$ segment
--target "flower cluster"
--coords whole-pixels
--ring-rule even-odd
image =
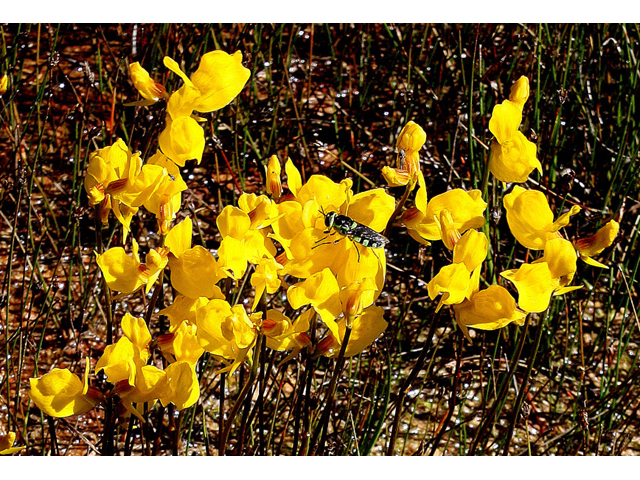
[[[485,224],[485,203],[479,190],[452,189],[427,201],[426,187],[423,192],[424,177],[420,171],[418,153],[426,139],[425,131],[410,121],[402,131],[398,143],[400,168],[384,167],[382,172],[390,187],[415,183],[420,185],[413,207],[404,210],[400,218],[413,238],[426,246],[439,239],[452,254],[452,263],[441,268],[428,285],[428,294],[432,300],[440,296],[437,310],[444,305],[452,306],[456,322],[468,339],[468,327],[488,330],[501,328],[513,322],[522,326],[528,313],[544,311],[548,308],[553,295],[560,295],[582,287],[570,285],[576,273],[578,256],[592,266],[607,267],[591,258],[612,244],[620,226],[612,219],[593,236],[578,240],[573,244],[563,237],[560,231],[580,209],[576,204],[555,220],[545,195],[538,190],[527,190],[517,185],[503,199],[509,229],[519,243],[530,250],[542,250],[544,255],[534,261],[500,273],[501,277],[512,283],[519,294],[517,302],[503,285],[491,285],[485,289],[479,289],[482,265],[488,254],[488,238],[480,230]],[[542,174],[542,166],[536,156],[537,147],[519,131],[524,106],[529,94],[529,80],[523,76],[512,86],[509,99],[495,106],[488,128],[494,135],[488,169],[501,182],[524,183],[535,168]]]
[[[427,284],[429,298],[438,301],[437,309],[450,305],[459,329],[470,339],[468,328],[494,330],[512,323],[522,325],[528,313],[546,311],[553,296],[572,291],[578,256],[591,265],[606,267],[592,258],[613,242],[619,227],[613,219],[593,236],[570,243],[560,232],[581,209],[576,205],[556,219],[543,193],[516,185],[503,199],[508,226],[516,240],[527,249],[544,252],[535,261],[499,273],[516,287],[518,301],[503,284],[480,288],[483,266],[491,247],[484,231],[487,205],[480,190],[453,189],[428,199],[426,182],[420,166],[420,152],[427,138],[423,128],[409,121],[399,134],[397,167],[385,167],[381,172],[390,187],[406,186],[405,197],[398,203],[381,187],[354,194],[350,178],[337,183],[323,175],[313,175],[304,183],[301,173],[289,158],[283,165],[275,154],[265,164],[266,194],[241,193],[236,206],[227,204],[215,219],[221,242],[215,252],[193,242],[194,224],[189,215],[175,223],[186,186],[180,170],[188,160],[202,161],[205,133],[195,112],[206,113],[225,107],[242,89],[250,76],[239,51],[232,55],[217,51],[205,54],[196,72],[189,78],[172,59],[165,57],[163,64],[183,81],[181,88],[170,94],[137,63],[130,66],[131,80],[143,98],[137,106],[167,100],[165,126],[158,139],[159,149],[145,161],[121,140],[92,154],[84,182],[90,204],[96,205],[103,223],[112,210],[123,227],[125,243],[133,217],[141,206],[155,215],[163,241],[140,259],[138,242],[131,238],[131,255],[123,245],[97,254],[97,263],[109,289],[121,296],[163,285],[167,270],[175,297],[157,314],[169,318],[169,330],[154,335],[147,320],[125,313],[120,320],[121,337],[106,348],[95,366],[113,386],[105,393],[89,385],[90,365],[87,358],[83,381],[67,369],[55,369],[39,378],[31,378],[31,398],[46,415],[61,417],[88,412],[107,396],[118,396],[125,410],[143,420],[146,404],[174,404],[178,411],[192,406],[200,397],[199,364],[205,352],[222,364],[217,373],[234,372],[243,364],[254,365],[261,345],[280,352],[289,352],[283,362],[307,348],[310,355],[351,357],[365,350],[387,327],[382,308],[374,304],[384,288],[386,274],[385,231],[398,215],[411,237],[423,245],[442,240],[452,259]],[[494,136],[488,168],[500,182],[524,182],[535,168],[543,172],[534,146],[519,130],[524,106],[529,94],[529,81],[523,76],[511,90],[510,98],[494,108],[489,127]],[[252,286],[253,294],[231,300],[229,290],[232,284]],[[412,208],[402,208],[417,185]],[[281,175],[286,173],[286,191]],[[157,347],[163,359],[153,353]]]
[[[101,219],[106,222],[111,209],[123,227],[125,241],[133,217],[141,206],[156,216],[163,241],[141,259],[138,242],[132,238],[130,254],[125,246],[115,246],[97,255],[97,263],[109,289],[122,297],[164,282],[166,270],[176,297],[157,313],[169,319],[169,330],[154,336],[145,319],[125,313],[120,322],[121,337],[107,348],[95,366],[113,386],[105,395],[89,385],[89,363],[83,381],[68,370],[56,369],[31,381],[31,399],[48,415],[61,417],[88,412],[106,396],[118,396],[126,411],[142,419],[145,404],[174,404],[179,411],[192,405],[199,399],[198,364],[205,351],[222,364],[217,373],[233,372],[244,363],[253,364],[259,342],[274,350],[288,353],[285,362],[306,348],[314,355],[336,356],[341,349],[348,328],[350,335],[343,354],[350,358],[366,349],[387,327],[382,308],[374,305],[384,286],[386,270],[385,240],[381,234],[395,210],[395,200],[381,188],[354,194],[350,178],[337,183],[322,175],[312,175],[306,183],[290,158],[283,167],[275,154],[266,164],[266,196],[242,192],[236,205],[223,207],[215,222],[222,241],[215,252],[193,243],[194,224],[190,216],[175,222],[181,203],[181,192],[187,189],[180,170],[187,160],[201,161],[204,147],[204,133],[194,112],[209,112],[225,106],[245,85],[249,72],[241,66],[241,55],[216,51],[204,55],[197,71],[189,78],[170,57],[163,64],[182,79],[183,85],[171,95],[138,64],[130,65],[131,80],[144,99],[134,104],[141,106],[167,99],[166,124],[158,140],[159,150],[145,162],[121,140],[92,154],[84,182],[90,204],[98,206]],[[409,141],[403,135],[403,147],[412,163],[407,178],[427,192],[417,159],[418,140]],[[253,286],[253,300],[241,297],[232,303],[226,287],[233,283]],[[283,169],[287,178],[285,195],[281,176]],[[152,353],[156,347],[163,356],[162,362]]]

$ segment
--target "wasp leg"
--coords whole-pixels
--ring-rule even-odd
[[[341,241],[341,240],[346,237],[342,237],[332,242],[331,241],[322,243],[317,243],[311,248],[314,249],[322,245],[327,245],[332,244],[334,245]],[[322,239],[318,240],[318,242],[319,242],[329,237],[325,237]]]
[[[335,229],[333,232],[329,233],[330,231],[331,230],[327,230],[322,233],[328,234],[327,233],[329,234],[321,239],[317,240],[315,243],[317,244],[322,241],[335,234],[336,233]],[[332,242],[327,242],[330,243]],[[320,245],[315,245],[318,246]],[[314,246],[313,248],[315,248]]]
[[[358,257],[357,261],[360,262],[360,258],[361,258],[359,249],[356,242],[353,242],[354,245],[356,249]]]

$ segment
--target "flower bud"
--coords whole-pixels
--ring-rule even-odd
[[[0,78],[0,96],[4,95],[6,92],[8,88],[8,76],[9,75],[5,74]]]
[[[267,193],[271,195],[276,199],[280,197],[282,193],[281,178],[281,165],[276,155],[270,156],[270,158],[266,167],[266,185]]]
[[[509,100],[517,105],[522,109],[529,96],[530,89],[529,85],[529,81],[526,76],[522,76],[511,86]]]
[[[139,62],[135,62],[129,65],[130,76],[134,86],[145,99],[156,102],[162,98],[169,97],[164,86],[152,80],[148,72],[144,68],[140,66]]]
[[[582,257],[590,257],[598,254],[611,245],[618,233],[619,229],[619,224],[616,220],[611,220],[593,235],[588,237],[578,239],[576,243],[576,248]]]

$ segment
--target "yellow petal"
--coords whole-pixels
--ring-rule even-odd
[[[395,201],[393,197],[386,193],[384,189],[378,188],[365,191],[354,195],[349,203],[347,215],[357,222],[366,226],[378,232],[383,231],[395,208]]]
[[[290,304],[295,310],[305,305],[311,304],[322,320],[336,337],[339,333],[335,319],[339,317],[342,312],[342,308],[339,296],[340,290],[336,279],[332,272],[327,267],[320,272],[297,284],[290,287],[287,292],[287,297]]]
[[[403,128],[398,137],[396,146],[398,150],[413,151],[419,151],[426,141],[426,134],[423,129],[419,125],[412,121],[409,121]]]
[[[213,298],[219,291],[215,284],[221,279],[226,277],[220,266],[211,253],[203,247],[196,246],[183,252],[178,259],[169,259],[169,265],[171,272],[171,281],[174,288],[184,296],[194,299],[201,297]]]
[[[553,215],[546,198],[542,192],[534,190],[526,190],[516,185],[511,193],[505,195],[503,201],[507,214],[507,221],[510,229],[517,241],[527,248],[535,250],[543,250],[553,223]]]
[[[204,350],[199,343],[196,334],[196,326],[182,322],[180,326],[171,333],[158,336],[157,344],[165,357],[170,363],[174,361],[184,361],[194,366],[204,352]],[[172,358],[168,355],[174,356]]]
[[[147,281],[140,276],[140,262],[126,254],[125,250],[121,247],[115,247],[108,250],[103,254],[97,256],[97,263],[101,270],[110,289],[124,293],[132,293]]]
[[[589,257],[601,253],[604,249],[609,247],[613,242],[619,231],[619,224],[616,220],[611,220],[593,235],[589,237],[577,239],[576,247],[581,256]]]
[[[384,311],[382,307],[372,306],[364,310],[362,314],[352,320],[352,327],[347,347],[345,351],[345,359],[357,355],[372,344],[374,340],[380,336],[386,329],[389,324],[383,319]],[[339,331],[339,343],[342,344],[346,330],[345,320],[338,323]],[[339,352],[339,348],[334,348],[329,356],[336,356]]]
[[[480,291],[473,295],[470,300],[465,300],[463,303],[453,306],[456,321],[461,328],[465,331],[468,326],[479,329],[490,330],[501,328],[513,322],[519,325],[523,325],[526,314],[517,308],[515,300],[504,287],[497,285],[493,285],[485,289]]]
[[[176,225],[170,230],[165,239],[165,244],[170,250],[173,255],[178,258],[187,250],[191,247],[192,227],[192,222],[190,217],[186,217],[183,221]]]
[[[197,336],[199,343],[204,349],[213,354],[228,358],[233,358],[234,354],[232,344],[222,333],[222,324],[224,320],[232,314],[231,306],[224,299],[213,299],[199,306],[196,311]]]
[[[542,166],[536,155],[537,148],[535,144],[526,139],[520,131],[514,133],[510,140],[502,144],[492,140],[491,147],[491,154],[489,164],[489,168],[494,177],[503,182],[510,183],[522,183],[526,181],[533,170],[536,169],[542,174]]]
[[[149,330],[144,319],[145,318],[137,318],[126,312],[121,321],[121,327],[125,336],[137,347],[141,350],[146,349],[152,338]]]
[[[558,284],[553,278],[547,262],[541,262],[534,264],[523,264],[518,270],[508,270],[501,273],[502,276],[514,283],[519,294],[518,301],[518,306],[523,310],[527,312],[542,312],[548,308],[553,291],[557,288]]]
[[[84,386],[82,380],[67,369],[55,368],[48,373],[39,378],[31,378],[29,396],[43,413],[55,417],[66,417],[88,412],[98,404],[101,398],[97,391],[89,390],[88,395],[83,394]]]
[[[542,261],[546,262],[550,270],[552,278],[557,279],[560,286],[566,286],[572,280],[577,269],[577,254],[572,244],[567,240],[560,238],[548,240],[545,246],[543,258],[533,263]]]
[[[443,297],[440,304],[450,305],[460,303],[465,299],[470,285],[471,273],[463,263],[455,263],[441,268],[437,275],[428,283],[428,294],[433,301],[439,293],[443,293]]]
[[[486,258],[488,251],[488,239],[484,233],[473,230],[468,230],[456,244],[453,250],[453,263],[464,263],[466,267],[470,272],[479,267]]]
[[[174,73],[178,75],[186,84],[192,85],[191,81],[179,66],[177,62],[176,62],[171,58],[166,56],[163,58],[163,62],[166,67]]]
[[[495,105],[493,111],[489,124],[489,128],[491,132],[496,138],[499,144],[503,144],[511,139],[516,133],[522,121],[522,109],[512,102],[507,100],[501,104]]]
[[[15,432],[8,432],[6,435],[0,434],[0,455],[10,455],[20,451],[26,449],[26,446],[17,447],[13,447],[15,440],[16,436]],[[0,95],[3,93],[0,88]]]
[[[392,168],[388,166],[384,166],[381,172],[385,180],[390,187],[404,186],[409,183],[411,177],[410,176],[408,170],[402,169]]]
[[[549,230],[552,232],[555,232],[567,225],[570,221],[570,217],[580,212],[581,208],[577,205],[573,205],[569,211],[559,216],[553,224]]]
[[[165,369],[168,385],[169,393],[160,398],[162,405],[166,407],[169,403],[173,403],[179,411],[187,408],[194,404],[198,399],[200,395],[199,383],[194,368],[187,362],[182,361],[173,363]]]
[[[167,103],[167,112],[172,120],[176,120],[180,117],[187,117],[191,116],[201,96],[201,92],[194,85],[185,83],[185,84],[172,94],[171,95]]]
[[[134,385],[135,381],[136,365],[134,360],[135,356],[134,344],[127,337],[121,337],[116,344],[109,345],[106,347],[102,356],[97,363],[95,369],[96,373],[104,369],[108,382],[115,383],[126,379],[130,385]]]
[[[192,82],[201,91],[201,96],[194,109],[200,112],[210,112],[220,109],[232,101],[242,91],[250,76],[250,71],[242,65],[242,52],[238,51],[231,55],[217,49],[202,56],[198,70],[191,77]]]
[[[200,164],[204,150],[205,142],[204,131],[197,121],[188,116],[182,116],[172,120],[167,116],[167,124],[165,128],[160,134],[158,138],[159,145],[163,153],[178,165],[184,166],[186,161],[194,159]]]
[[[300,172],[293,163],[289,157],[285,164],[285,170],[287,177],[288,187],[292,194],[297,197],[299,191],[302,185],[302,181]]]

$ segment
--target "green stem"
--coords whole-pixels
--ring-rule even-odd
[[[512,436],[524,398],[525,394],[527,391],[527,384],[530,377],[540,344],[547,318],[545,315],[545,319],[540,322],[537,329],[534,349],[527,366],[527,369],[521,383],[519,393],[515,405],[511,422],[506,435],[506,439],[503,451],[503,455],[508,455],[508,452]]]
[[[404,400],[407,394],[410,390],[413,383],[424,366],[427,354],[431,346],[432,339],[437,326],[438,312],[435,312],[432,318],[432,322],[421,352],[419,357],[410,374],[403,383],[396,398],[395,405],[395,416],[391,434],[386,454],[388,456],[394,455],[396,439]]]
[[[351,326],[346,321],[346,328],[341,347],[338,357],[337,357],[335,369],[332,377],[319,428],[315,431],[312,439],[310,445],[314,446],[317,445],[317,448],[313,448],[312,454],[322,455],[323,452],[327,434],[329,418],[333,409],[333,400],[337,385],[337,381],[342,371],[343,366],[344,366],[345,354],[351,333]],[[321,432],[323,434],[318,445],[316,443]]]
[[[493,420],[502,404],[508,390],[508,387],[515,373],[524,344],[530,322],[530,314],[526,319],[522,333],[515,353],[510,365],[510,369],[505,379],[488,415],[480,426],[474,439],[469,452],[470,455],[474,455],[476,449],[486,430]]]
[[[256,347],[254,353],[254,359],[250,373],[250,377],[249,378],[243,387],[230,413],[221,436],[220,443],[220,450],[219,455],[225,455],[227,439],[234,419],[248,394],[257,376],[258,365],[259,363],[257,360],[260,355],[262,333],[259,333],[256,342]]]

